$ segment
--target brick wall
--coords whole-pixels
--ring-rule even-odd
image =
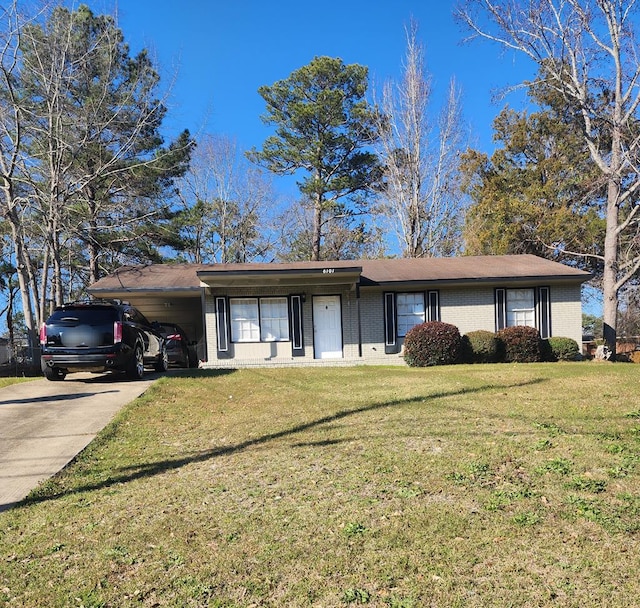
[[[573,338],[580,346],[582,339],[582,322],[581,289],[580,285],[563,285],[561,286],[551,286],[550,292],[551,296],[552,308],[551,319],[553,336]]]
[[[384,314],[384,299],[382,290],[362,290],[360,303],[361,315],[362,337],[362,352],[364,358],[385,357]]]
[[[495,332],[494,287],[485,288],[440,290],[440,296],[442,321],[456,325],[462,334],[481,329]],[[580,345],[582,338],[581,292],[580,285],[550,285],[551,307],[551,327],[552,335],[572,338]]]
[[[440,290],[441,320],[456,326],[462,335],[471,331],[480,330],[495,331],[495,315],[494,292],[493,286],[482,288],[450,289]]]

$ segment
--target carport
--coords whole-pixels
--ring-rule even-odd
[[[198,359],[207,360],[206,343],[204,338],[203,305],[203,290],[196,272],[205,265],[189,264],[134,266],[126,266],[99,280],[88,288],[89,293],[95,298],[124,300],[130,303],[141,311],[149,321],[167,322],[176,323],[184,329],[190,340],[197,341]]]

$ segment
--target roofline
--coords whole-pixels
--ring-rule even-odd
[[[252,287],[274,285],[285,287],[320,285],[325,286],[344,284],[354,286],[360,284],[362,277],[362,266],[326,266],[324,267],[273,268],[249,269],[251,268],[224,270],[203,270],[196,273],[197,277],[205,286],[213,288],[229,288]]]
[[[326,261],[293,263],[219,264],[208,265],[194,264],[180,264],[178,272],[189,272],[189,276],[163,275],[164,268],[155,269],[156,265],[141,267],[124,267],[116,271],[113,276],[117,285],[88,287],[88,292],[95,297],[118,297],[124,294],[156,296],[194,297],[207,287],[219,289],[265,285],[293,286],[297,284],[324,286],[347,284],[354,288],[410,289],[464,286],[499,285],[522,285],[538,283],[558,284],[562,283],[581,284],[594,278],[592,273],[555,262],[553,267],[543,266],[541,257],[529,254],[509,256],[477,256],[483,259],[496,258],[495,266],[487,265],[486,260],[481,268],[476,268],[469,256],[467,264],[456,263],[452,265],[448,258],[444,264],[437,263],[434,267],[409,265],[409,270],[405,271],[400,259],[389,259],[392,265],[385,265],[383,260]],[[513,264],[501,268],[499,258],[521,258],[529,264],[534,257],[541,263],[533,266],[514,266],[515,275],[507,271]],[[152,268],[157,277],[145,274],[147,268]],[[505,273],[501,276],[491,275],[492,270]],[[138,282],[138,271],[142,273]]]
[[[554,283],[562,283],[566,282],[583,283],[589,280],[593,276],[557,275],[529,275],[521,277],[508,276],[500,277],[485,277],[477,278],[469,277],[441,279],[427,279],[379,281],[374,281],[364,277],[364,281],[359,282],[362,288],[372,287],[413,286],[421,285],[440,286],[475,285],[496,284],[494,285],[506,284],[541,283],[539,282]]]
[[[87,288],[87,291],[92,294],[124,293],[122,292],[131,293],[174,293],[178,292],[187,294],[190,293],[196,294],[201,292],[201,286],[185,287],[169,287],[147,288],[124,287],[117,288]]]
[[[283,269],[279,268],[267,269],[249,269],[229,270],[220,268],[216,270],[204,270],[196,271],[196,275],[200,278],[210,278],[246,276],[246,275],[259,276],[306,275],[351,274],[362,274],[362,266],[352,266],[308,267],[301,266],[297,268],[289,268]]]
[[[500,277],[429,279],[374,281],[363,276],[353,277],[352,273],[333,273],[329,275],[316,270],[311,274],[303,273],[309,278],[319,276],[325,277],[328,284],[336,284],[340,276],[351,274],[354,283],[358,284],[361,288],[392,287],[397,288],[401,286],[409,287],[426,286],[440,287],[462,285],[511,284],[540,283],[540,282],[557,283],[568,282],[583,283],[592,278],[590,274],[586,276],[564,275],[532,275],[521,277],[506,276]],[[213,286],[204,284],[196,287],[179,287],[138,288],[132,287],[110,288],[88,288],[88,292],[95,296],[101,296],[126,293],[136,294],[163,295],[171,294],[180,295],[198,295],[204,286]],[[235,287],[243,285],[233,280],[242,277],[278,278],[283,274],[268,271],[246,272],[233,271],[228,273],[221,274],[212,273],[211,279],[216,279],[215,286],[222,286],[230,282]],[[303,279],[299,272],[293,271],[285,271],[285,275],[293,275]],[[198,277],[206,281],[207,277]]]

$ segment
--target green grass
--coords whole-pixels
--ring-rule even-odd
[[[583,363],[575,364],[485,365],[420,369],[378,367],[250,370],[165,377],[124,411],[67,469],[33,493],[27,503],[0,515],[0,605],[25,607],[188,606],[242,607],[263,606],[497,607],[508,606],[634,606],[640,594],[640,415],[635,398],[640,378],[637,365]]]
[[[17,383],[31,381],[35,380],[40,378],[26,377],[0,377],[0,389],[5,387]]]

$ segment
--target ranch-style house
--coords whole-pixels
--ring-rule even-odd
[[[177,322],[198,345],[198,355],[204,367],[229,367],[400,362],[404,337],[411,326],[434,319],[456,325],[462,335],[473,330],[496,331],[510,325],[536,326],[542,337],[564,336],[581,343],[581,284],[590,278],[590,273],[532,255],[507,255],[446,258],[392,259],[321,262],[219,264],[166,264],[124,267],[93,284],[89,290],[94,297],[125,299],[140,309],[150,321]]]

